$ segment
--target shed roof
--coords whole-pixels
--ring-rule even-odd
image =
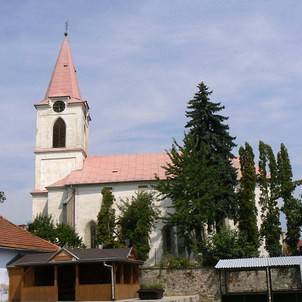
[[[217,269],[251,269],[255,268],[256,269],[270,267],[275,267],[298,266],[302,266],[302,256],[285,256],[283,257],[273,257],[251,258],[228,259],[219,260],[215,267]]]
[[[111,262],[130,262],[140,264],[144,263],[136,259],[135,254],[133,248],[102,249],[94,248],[84,249],[86,248],[79,248],[69,249],[63,248],[57,252],[49,253],[41,253],[27,254],[16,260],[11,262],[9,266],[29,266],[42,265],[62,263],[73,262],[87,263],[92,262],[102,262],[106,261]],[[61,251],[67,252],[73,257],[72,259],[62,260],[56,261],[55,258]]]

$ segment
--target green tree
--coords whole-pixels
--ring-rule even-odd
[[[56,242],[56,235],[55,226],[51,215],[47,215],[47,216],[40,214],[36,216],[33,222],[28,224],[28,231],[34,234],[35,235],[54,243]]]
[[[258,182],[260,190],[260,202],[262,214],[261,236],[265,241],[265,247],[270,256],[280,256],[282,253],[282,248],[280,242],[281,233],[280,218],[280,214],[278,205],[279,191],[279,186],[277,169],[277,165],[272,148],[261,141],[259,143],[259,171]]]
[[[120,236],[120,240],[123,242],[129,241],[130,245],[134,246],[136,248],[139,260],[147,260],[150,249],[150,234],[155,222],[158,217],[159,213],[157,209],[154,204],[154,194],[147,192],[143,191],[137,193],[129,199],[122,200],[122,204],[120,207],[121,214],[118,221]]]
[[[116,225],[115,216],[115,210],[112,208],[114,200],[114,197],[110,189],[104,188],[102,191],[102,205],[97,217],[97,224],[96,228],[97,238],[98,243],[102,245],[104,249],[105,248],[112,248],[116,247],[117,242],[115,237],[115,229]]]
[[[292,169],[287,149],[284,144],[281,144],[280,150],[277,155],[278,165],[278,175],[280,186],[280,196],[283,200],[283,205],[282,210],[286,217],[287,223],[287,227],[286,240],[289,250],[292,255],[296,255],[298,251],[297,250],[297,244],[300,237],[301,217],[301,208],[302,208],[300,200],[299,200],[293,196],[296,185],[293,179]]]
[[[33,222],[28,224],[28,230],[35,235],[56,244],[60,246],[75,247],[82,247],[83,245],[82,240],[72,227],[63,223],[55,225],[53,219],[51,215],[44,215],[40,214],[35,218]]]
[[[84,247],[82,239],[75,231],[72,227],[66,224],[62,223],[61,224],[57,224],[55,231],[56,237],[55,243],[62,247],[64,246],[67,247],[73,248],[80,247]]]
[[[5,193],[2,191],[0,191],[0,203],[3,203],[6,199]]]
[[[202,261],[203,265],[208,266],[214,266],[221,259],[225,259],[240,258],[245,256],[242,248],[245,244],[241,239],[237,231],[229,229],[230,228],[223,227],[220,231],[216,233],[211,235],[204,241],[203,246]]]
[[[243,248],[248,246],[249,247],[245,256],[258,256],[259,240],[259,236],[257,224],[257,210],[255,202],[255,192],[257,177],[255,168],[254,155],[252,147],[247,143],[245,143],[245,147],[241,146],[239,150],[240,161],[240,165],[241,177],[239,183],[238,197],[239,205],[239,226],[240,236],[245,239],[246,244]]]
[[[211,92],[203,82],[198,85],[198,91],[188,103],[186,114],[188,121],[185,127],[187,131],[183,141],[183,147],[174,141],[171,149],[168,153],[171,162],[164,167],[167,179],[159,182],[158,189],[164,197],[170,198],[175,212],[169,216],[169,222],[178,226],[179,233],[184,239],[186,247],[189,253],[194,249],[197,253],[201,248],[200,244],[204,238],[204,225],[208,224],[209,230],[221,228],[226,217],[234,217],[237,208],[235,192],[236,181],[236,171],[231,162],[233,155],[231,151],[234,146],[234,138],[230,136],[228,124],[224,124],[228,118],[219,114],[224,108],[220,103],[212,102],[210,98]]]

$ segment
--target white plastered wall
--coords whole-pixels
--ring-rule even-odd
[[[111,187],[115,198],[115,204],[116,216],[120,215],[117,204],[119,204],[121,199],[131,198],[138,190],[138,185],[149,185],[150,189],[153,182],[138,183],[134,182],[129,182],[125,183],[120,183],[101,185],[84,185],[76,186],[75,207],[75,228],[78,233],[83,239],[85,245],[90,246],[90,235],[89,226],[92,221],[97,222],[97,215],[100,209],[102,200],[101,190],[105,187]],[[159,261],[162,255],[162,250],[161,233],[163,224],[161,219],[157,221],[155,229],[152,232],[150,237],[151,245],[148,263],[153,264]],[[161,216],[165,216],[168,204],[169,204],[168,200],[157,200],[156,203],[161,212]]]
[[[49,190],[48,195],[48,203],[47,201],[48,214],[52,216],[53,219],[55,224],[58,223],[62,223],[63,221],[63,202],[67,197],[67,193],[68,195],[67,189],[63,188],[53,188]]]
[[[47,193],[43,194],[34,194],[32,197],[32,219],[34,220],[37,215],[41,214],[45,216],[48,214],[47,195]]]
[[[36,154],[35,163],[35,189],[43,189],[47,186],[52,184],[68,175],[71,171],[82,168],[85,157],[84,153],[80,151],[69,151],[67,150],[62,152],[45,152]]]
[[[50,105],[37,106],[36,134],[36,149],[47,149],[52,148],[52,136],[53,126],[56,120],[60,117],[63,119],[66,124],[66,148],[81,148],[85,150],[87,149],[87,143],[88,129],[85,130],[88,126],[86,119],[84,107],[83,103],[66,104],[66,108],[63,112],[59,113],[54,112],[50,102]]]
[[[36,143],[35,174],[35,190],[42,190],[47,186],[52,184],[68,175],[72,171],[76,169],[81,169],[87,152],[88,137],[89,133],[85,107],[83,103],[68,104],[64,98],[60,99],[66,102],[66,107],[64,111],[60,113],[53,112],[52,104],[55,100],[49,101],[48,105],[37,106],[36,137]],[[65,148],[52,148],[53,138],[53,127],[55,122],[59,117],[63,119],[66,125],[66,144]]]

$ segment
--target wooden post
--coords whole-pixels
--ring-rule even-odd
[[[120,265],[120,283],[123,284],[124,284],[124,264],[122,263],[118,264]]]
[[[271,274],[271,270],[272,269],[268,268],[269,272],[269,282],[271,297],[271,301],[273,301],[273,290],[272,283]]]
[[[222,297],[222,285],[221,274],[221,270],[219,270],[219,282],[220,294]]]
[[[268,302],[272,302],[271,284],[271,281],[269,275],[269,268],[267,265],[266,270],[266,274],[267,288],[268,298]]]
[[[134,280],[134,279],[133,276],[134,278],[133,273],[133,265],[132,264],[128,264],[130,265],[130,284],[133,284]]]
[[[75,266],[75,286],[78,287],[79,285],[79,266],[77,263]]]
[[[54,268],[54,286],[57,287],[58,283],[57,277],[58,279],[57,265],[55,265]]]
[[[225,290],[225,294],[229,293],[228,292],[227,281],[227,272],[228,271],[224,270],[224,279],[225,285],[224,283]]]

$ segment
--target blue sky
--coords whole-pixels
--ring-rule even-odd
[[[91,1],[1,1],[0,8],[0,71],[1,146],[0,150],[1,166],[0,184],[7,196],[7,202],[0,206],[0,213],[16,223],[25,223],[31,220],[31,201],[29,193],[33,188],[34,178],[34,157],[35,111],[33,104],[43,98],[63,37],[65,19],[70,21],[70,41],[79,78],[81,91],[90,104],[92,117],[89,154],[110,154],[144,152],[159,152],[170,147],[173,136],[180,141],[183,134],[185,121],[184,114],[187,101],[195,94],[197,82],[203,81],[214,90],[213,99],[222,102],[226,107],[224,114],[229,116],[229,125],[238,145],[248,140],[256,150],[259,139],[271,144],[276,152],[283,141],[289,150],[296,178],[302,177],[302,145],[299,133],[302,126],[301,114],[302,92],[302,60],[301,1],[235,1],[171,0],[129,1],[123,0]]]

